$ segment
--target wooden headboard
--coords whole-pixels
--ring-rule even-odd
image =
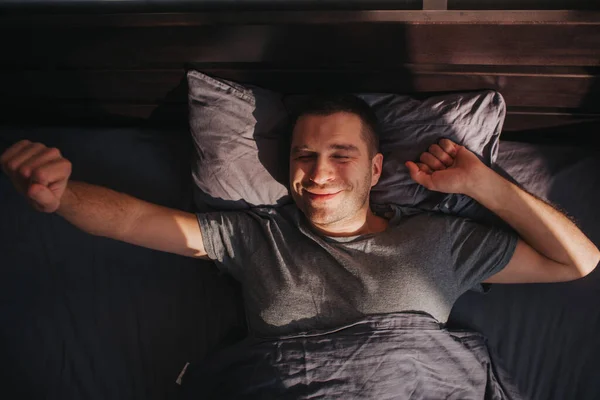
[[[196,68],[209,74],[292,93],[323,91],[369,91],[409,93],[424,97],[436,92],[484,89],[496,89],[503,94],[508,106],[504,135],[517,140],[592,143],[600,131],[600,11],[545,11],[337,10],[255,11],[122,12],[102,13],[79,12],[26,14],[22,12],[0,14],[0,99],[3,111],[0,120],[4,124],[186,124],[187,91],[184,74],[187,68]]]

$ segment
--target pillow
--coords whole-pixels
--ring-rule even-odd
[[[407,96],[390,94],[368,94],[358,95],[373,108],[380,122],[380,150],[384,156],[383,170],[379,183],[371,190],[371,201],[376,204],[394,204],[450,213],[459,214],[472,200],[466,196],[432,192],[412,180],[404,163],[408,160],[418,160],[421,153],[426,151],[430,145],[438,142],[440,138],[445,137],[465,146],[476,154],[490,168],[497,159],[500,135],[506,112],[504,100],[498,92],[487,90],[482,91],[434,96],[422,101]]]
[[[192,176],[195,184],[194,201],[199,211],[205,211],[209,209],[232,210],[264,205],[280,205],[291,201],[287,188],[288,152],[285,139],[289,125],[288,116],[281,94],[250,85],[242,86],[233,82],[213,78],[191,69],[187,74],[189,90],[189,123],[195,149],[192,165]]]
[[[287,187],[288,155],[288,141],[291,117],[307,96],[288,96],[251,85],[242,85],[226,80],[213,78],[197,71],[190,70],[187,75],[189,88],[190,126],[195,145],[195,156],[192,172],[196,186],[195,200],[199,210],[205,210],[207,206],[217,209],[238,209],[264,205],[281,205],[291,202]],[[405,95],[385,94],[356,94],[372,106],[381,124],[380,150],[385,155],[381,180],[371,191],[371,201],[375,204],[391,204],[459,214],[472,200],[464,196],[432,192],[412,181],[404,162],[408,160],[417,160],[419,155],[442,137],[447,137],[475,152],[490,167],[497,157],[499,137],[505,114],[504,100],[499,93],[490,90],[437,96],[421,101]]]

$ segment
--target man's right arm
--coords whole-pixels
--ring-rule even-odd
[[[29,141],[21,141],[8,148],[0,157],[0,165],[15,187],[29,202],[36,210],[49,213],[56,212],[80,229],[91,234],[107,237],[145,247],[192,257],[205,257],[206,253],[197,219],[194,214],[153,204],[110,189],[81,182],[69,181],[71,170],[71,163],[63,157],[57,149],[47,147],[40,143],[33,143]]]
[[[64,193],[59,207],[56,212],[78,228],[93,235],[103,236],[152,249],[198,258],[206,258],[206,254],[199,225],[195,214],[150,203],[123,193],[117,192],[107,188],[76,181],[70,181]]]

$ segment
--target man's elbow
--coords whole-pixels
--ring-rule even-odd
[[[577,270],[579,275],[576,279],[582,278],[588,275],[595,270],[600,263],[600,251],[596,248],[594,252],[590,256],[590,257],[583,261],[578,265],[574,267]]]

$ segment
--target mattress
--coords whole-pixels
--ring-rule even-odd
[[[177,377],[186,363],[195,363],[242,338],[245,330],[243,309],[236,282],[218,272],[212,263],[147,249],[83,233],[58,216],[35,212],[12,188],[5,175],[0,175],[0,277],[0,378],[4,393],[14,394],[17,398],[76,399],[169,399],[178,397]],[[495,285],[488,294],[468,293],[459,299],[453,310],[449,324],[452,328],[476,330],[486,336],[491,356],[513,380],[526,399],[600,399],[600,342],[595,338],[600,330],[600,270],[595,271],[584,279],[566,284]],[[190,169],[191,143],[187,130],[152,130],[137,128],[98,128],[82,127],[26,128],[4,127],[0,131],[0,150],[23,138],[58,147],[73,164],[72,178],[102,185],[166,206],[193,211]],[[501,142],[497,168],[537,195],[567,212],[596,244],[600,245],[600,158],[596,150],[546,146],[512,142]]]

